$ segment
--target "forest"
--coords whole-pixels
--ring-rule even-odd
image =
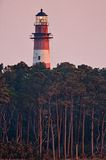
[[[44,63],[38,64],[30,67],[23,62],[17,63],[19,64],[4,67],[3,64],[0,64],[0,159],[24,159],[47,160],[59,160],[74,159],[78,160],[79,158],[86,159],[86,157],[90,157],[90,159],[94,159],[95,157],[99,157],[101,159],[106,156],[106,68],[98,69],[100,68],[93,68],[89,66],[83,64],[76,67],[76,66],[67,62],[59,64],[55,68],[51,69],[46,69]]]

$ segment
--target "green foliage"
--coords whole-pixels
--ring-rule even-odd
[[[67,146],[68,144],[68,137],[70,133],[69,131],[71,120],[70,113],[74,112],[73,113],[73,126],[74,130],[73,133],[74,137],[73,151],[75,156],[75,145],[79,142],[79,147],[81,151],[82,135],[82,116],[85,112],[85,149],[87,154],[90,154],[90,152],[87,148],[91,146],[90,137],[91,139],[91,120],[92,122],[91,113],[94,108],[94,151],[97,152],[97,144],[100,148],[101,144],[101,126],[104,112],[106,119],[106,69],[93,68],[89,66],[85,65],[81,65],[77,67],[74,65],[66,62],[59,65],[55,68],[50,70],[46,68],[44,64],[39,64],[35,66],[28,67],[24,62],[21,62],[16,65],[4,67],[1,63],[0,68],[0,138],[1,142],[0,153],[0,158],[26,158],[39,156],[39,136],[41,133],[39,127],[40,120],[39,116],[41,116],[42,138],[42,147],[43,145],[42,152],[45,156],[46,151],[48,134],[49,118],[53,119],[52,120],[54,133],[54,142],[56,151],[58,152],[57,143],[58,136],[57,125],[57,115],[59,118],[59,122],[61,133],[60,138],[61,146],[61,155],[63,158],[64,138],[64,117],[66,116]],[[52,148],[52,134],[50,130],[49,141],[49,151],[51,154]],[[106,122],[103,129],[104,133],[104,146],[106,143]],[[65,116],[64,111],[67,111]],[[98,127],[99,131],[97,133]]]

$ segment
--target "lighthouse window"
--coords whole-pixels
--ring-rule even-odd
[[[38,56],[38,60],[40,60],[40,56]]]

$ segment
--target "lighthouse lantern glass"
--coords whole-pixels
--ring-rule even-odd
[[[34,24],[39,25],[48,25],[48,20],[47,16],[36,16],[36,23]]]

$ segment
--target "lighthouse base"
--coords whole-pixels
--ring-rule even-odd
[[[45,63],[46,67],[46,68],[50,68],[50,51],[48,50],[34,50],[33,55],[33,65],[36,65],[38,63]]]

